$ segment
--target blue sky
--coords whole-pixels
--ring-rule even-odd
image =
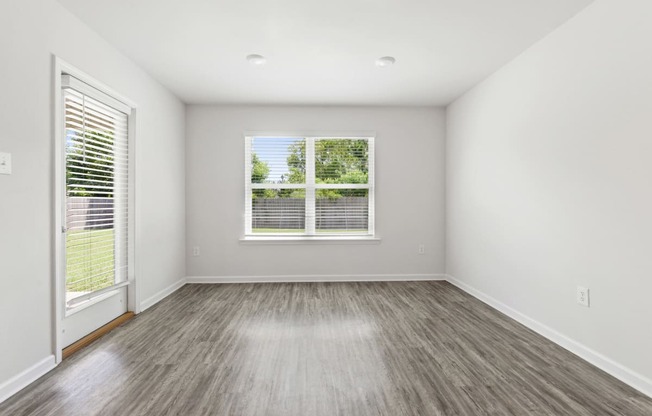
[[[289,169],[286,162],[289,153],[288,149],[290,145],[303,141],[303,138],[284,138],[254,138],[252,144],[252,151],[258,156],[259,160],[266,162],[270,168],[270,172],[267,181],[274,182],[279,182],[281,179],[281,175],[289,173]],[[268,140],[268,145],[260,145]],[[275,146],[271,146],[269,142],[273,142]]]

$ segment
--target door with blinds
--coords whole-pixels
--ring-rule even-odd
[[[110,96],[71,76],[63,74],[61,82],[62,88],[63,166],[65,170],[62,174],[63,186],[61,243],[63,258],[59,259],[61,286],[65,286],[64,311],[62,322],[62,347],[67,346],[123,314],[127,311],[127,292],[126,287],[129,283],[130,242],[129,237],[129,177],[130,165],[129,142],[129,116],[131,108]]]

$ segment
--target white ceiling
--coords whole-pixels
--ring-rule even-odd
[[[331,105],[445,105],[482,80],[589,4],[592,0],[212,0],[60,0],[58,1],[187,103],[322,104]],[[267,66],[255,67],[246,62],[245,56],[254,53],[268,57]],[[396,64],[388,69],[374,66],[376,58],[388,55],[395,56]]]

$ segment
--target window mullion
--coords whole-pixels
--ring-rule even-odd
[[[369,187],[368,196],[368,233],[371,235],[375,235],[375,138],[371,137],[367,139],[368,147],[368,183]]]
[[[306,185],[305,216],[305,224],[306,234],[311,235],[315,235],[316,231],[315,221],[316,215],[316,202],[315,179],[315,150],[314,146],[315,142],[315,138],[306,138],[306,173],[305,171]]]
[[[252,137],[245,137],[245,208],[245,235],[249,235],[252,234],[252,186],[251,182],[252,168]]]

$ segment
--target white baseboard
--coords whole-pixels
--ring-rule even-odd
[[[467,293],[529,328],[646,395],[652,397],[652,381],[630,369],[539,322],[484,293],[449,275],[441,274],[384,274],[380,275],[307,275],[267,276],[189,276],[178,281],[140,303],[142,312],[173,293],[187,283],[249,283],[282,282],[355,282],[378,281],[429,281],[446,280]],[[15,376],[0,385],[0,404],[56,367],[55,358],[52,354]]]
[[[539,322],[482,292],[457,279],[450,275],[447,275],[447,280],[452,284],[469,294],[541,335],[623,382],[629,385],[647,396],[652,397],[652,380],[640,374],[595,351],[559,332]]]
[[[39,378],[51,370],[56,367],[55,356],[51,355],[10,379],[0,385],[0,403],[1,403]],[[140,305],[141,312],[149,308],[176,291],[186,284],[186,279],[183,278],[178,281],[143,301]]]
[[[183,278],[171,285],[156,293],[152,296],[146,299],[140,303],[140,312],[142,312],[159,302],[165,298],[179,289],[186,284],[186,278]]]
[[[27,386],[56,367],[55,359],[55,355],[50,355],[17,375],[0,384],[0,404]]]
[[[190,276],[186,277],[186,283],[274,283],[297,282],[363,282],[386,281],[428,281],[445,280],[446,275],[442,274],[359,274],[355,275],[281,275],[259,276]]]

